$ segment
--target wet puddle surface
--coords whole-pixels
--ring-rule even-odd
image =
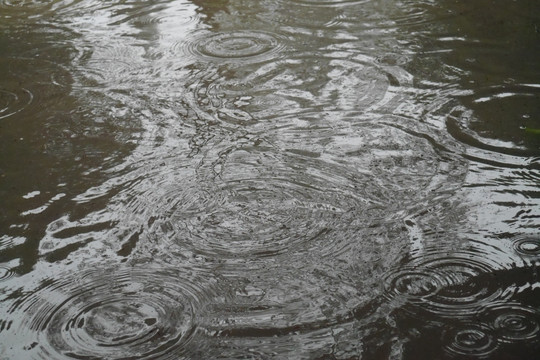
[[[490,1],[284,0],[145,1],[47,0],[0,0],[0,359],[535,359],[540,347],[540,105],[540,3],[522,0],[497,5]]]

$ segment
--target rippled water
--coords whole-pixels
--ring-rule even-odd
[[[506,2],[347,0],[238,0],[192,1],[0,0],[0,359],[535,359],[540,348],[540,311],[538,273],[540,251],[540,6],[533,0]]]

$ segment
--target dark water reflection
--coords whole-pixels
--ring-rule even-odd
[[[537,1],[518,0],[501,5],[489,1],[283,0],[157,1],[0,1],[0,358],[20,359],[534,359],[540,347],[540,310],[537,266],[540,259],[540,98],[540,9]]]

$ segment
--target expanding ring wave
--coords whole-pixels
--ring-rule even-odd
[[[90,270],[58,281],[46,282],[11,307],[9,314],[20,312],[23,320],[16,333],[34,339],[34,346],[29,350],[39,358],[55,359],[67,356],[72,358],[143,359],[176,359],[184,353],[197,328],[197,314],[206,298],[211,296],[211,289],[207,289],[203,278],[193,278],[191,273],[149,265],[143,266]]]
[[[388,276],[385,282],[386,295],[391,299],[401,299],[406,302],[405,307],[414,313],[426,311],[434,315],[448,317],[469,317],[483,306],[504,298],[508,296],[489,275],[493,270],[489,263],[455,255],[444,258],[436,258],[415,262],[401,268]]]
[[[488,307],[480,314],[479,319],[485,321],[493,327],[495,333],[500,341],[507,343],[513,343],[525,341],[529,342],[534,341],[538,342],[540,340],[539,336],[540,330],[540,313],[537,309],[517,303],[496,303]]]
[[[283,48],[283,43],[281,38],[274,34],[260,31],[236,31],[232,32],[227,32],[212,34],[206,37],[196,37],[194,41],[190,46],[190,51],[197,56],[207,59],[211,59],[246,62],[271,59]]]
[[[514,242],[514,248],[516,252],[522,255],[529,256],[540,256],[540,239],[532,237],[526,236],[519,236]]]
[[[470,325],[466,328],[454,329],[453,331],[449,331],[445,334],[446,342],[445,350],[451,355],[470,356],[477,358],[482,358],[491,354],[498,349],[498,344],[495,338],[490,333],[490,329],[482,326],[474,325]]]
[[[25,108],[32,102],[33,96],[29,90],[22,88],[18,92],[14,92],[0,89],[0,119],[6,118],[15,114],[21,111]]]
[[[299,171],[293,167],[293,157],[270,152],[246,148],[228,152],[227,157],[205,165],[198,171],[201,179],[214,176],[215,187],[210,191],[217,200],[212,203],[220,205],[209,208],[205,207],[191,216],[185,216],[190,212],[184,205],[192,202],[178,203],[168,214],[166,218],[179,229],[174,241],[181,243],[189,242],[195,250],[210,255],[241,257],[262,257],[276,255],[285,251],[302,249],[301,245],[312,246],[316,243],[321,244],[321,239],[334,229],[344,226],[344,218],[369,207],[369,201],[360,194],[353,191],[354,186],[348,178],[348,174],[323,164],[311,164],[311,160],[305,163],[305,173]],[[327,251],[338,251],[348,245],[344,238],[344,243],[322,241],[330,247]],[[369,223],[370,218],[366,216],[365,223]],[[376,217],[378,213],[374,210],[372,215]]]

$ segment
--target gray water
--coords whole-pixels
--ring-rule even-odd
[[[540,346],[540,74],[540,2],[533,0],[501,1],[407,0],[182,0],[178,1],[0,0],[0,359],[536,359]]]

